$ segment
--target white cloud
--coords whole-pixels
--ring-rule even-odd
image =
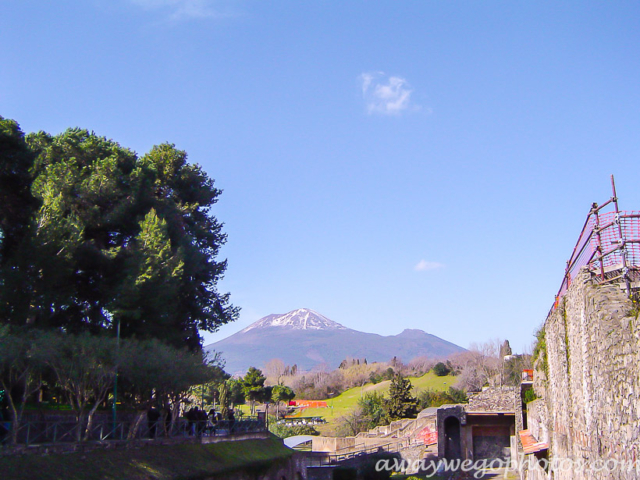
[[[213,0],[130,0],[132,3],[148,10],[154,10],[167,13],[170,19],[175,20],[196,19],[220,17],[224,16],[213,7]]]
[[[409,109],[418,109],[419,107],[411,103],[411,95],[413,91],[410,87],[406,79],[396,76],[388,76],[381,72],[368,72],[360,75],[360,79],[362,86],[362,93],[368,113],[372,114],[376,113],[388,115],[397,115]]]
[[[443,268],[445,265],[438,262],[427,261],[425,260],[420,260],[414,267],[415,272],[416,271],[426,271],[438,269]]]

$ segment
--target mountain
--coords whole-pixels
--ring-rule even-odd
[[[257,328],[279,327],[294,330],[347,330],[347,328],[340,324],[331,320],[324,316],[312,310],[303,308],[292,311],[283,315],[273,314],[264,317],[238,333],[246,333]]]
[[[232,374],[244,374],[250,366],[261,368],[271,359],[279,358],[289,365],[297,364],[299,369],[308,370],[324,362],[331,368],[337,368],[342,360],[348,357],[357,358],[366,358],[369,362],[390,360],[395,356],[405,361],[421,356],[427,356],[433,358],[442,358],[465,350],[461,347],[418,329],[407,329],[395,336],[385,336],[357,331],[346,327],[310,309],[301,308],[282,315],[274,314],[266,316],[237,333],[215,343],[205,346],[205,350],[220,352],[226,361],[225,370]]]

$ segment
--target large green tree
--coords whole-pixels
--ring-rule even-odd
[[[54,372],[58,383],[66,393],[67,398],[77,417],[76,441],[88,439],[91,431],[94,415],[101,403],[105,401],[113,383],[118,362],[118,350],[116,346],[116,338],[91,335],[84,333],[77,336],[70,334],[63,335],[57,334],[47,334],[47,344],[38,352],[42,362]]]
[[[266,380],[261,370],[251,366],[242,380],[244,396],[250,402],[250,407],[251,415],[254,415],[256,402],[263,401],[265,396],[265,388],[264,384]]]
[[[16,444],[27,399],[41,387],[43,365],[41,352],[44,346],[48,345],[48,336],[39,331],[22,329],[18,333],[12,332],[8,326],[0,326],[0,389],[3,390],[9,409],[9,418],[3,419],[11,421],[12,425],[11,432],[11,443]]]
[[[384,407],[385,413],[389,422],[405,418],[412,418],[416,416],[418,403],[416,398],[411,395],[412,384],[409,379],[405,378],[399,372],[392,379],[389,389],[389,397],[384,403]]]
[[[221,192],[199,166],[187,162],[187,155],[170,144],[158,145],[142,157],[112,141],[83,129],[70,129],[56,137],[43,132],[24,136],[15,122],[0,118],[0,307],[0,321],[15,324],[29,323],[41,327],[61,328],[69,332],[114,330],[120,322],[122,337],[160,338],[176,346],[186,345],[195,350],[202,345],[198,330],[214,331],[221,325],[237,318],[238,309],[230,303],[229,295],[217,292],[217,284],[225,272],[226,261],[216,261],[220,246],[227,240],[221,225],[210,213]]]
[[[23,133],[16,122],[0,117],[0,320],[9,317],[20,317],[23,322],[27,318],[29,301],[18,301],[30,296],[28,277],[33,274],[31,258],[31,235],[33,228],[33,213],[38,204],[31,192],[31,170],[35,156],[27,144]]]
[[[175,406],[185,400],[195,385],[201,385],[214,379],[222,373],[218,356],[209,362],[203,356],[203,352],[191,352],[185,349],[175,349],[155,339],[139,341],[129,339],[124,341],[120,353],[119,377],[124,394],[125,403],[135,408],[138,412],[134,427],[129,431],[129,437],[133,438],[151,406],[158,403]]]
[[[272,387],[271,395],[271,399],[276,405],[276,418],[279,418],[280,408],[280,402],[287,404],[295,397],[295,393],[290,387],[283,385],[276,385]]]

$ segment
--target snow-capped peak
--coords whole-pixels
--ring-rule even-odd
[[[299,330],[336,330],[345,329],[347,328],[312,310],[306,308],[302,308],[283,314],[274,314],[266,316],[242,330],[241,334],[256,328],[277,327],[282,327]]]

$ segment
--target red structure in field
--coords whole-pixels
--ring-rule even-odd
[[[308,408],[327,408],[327,401],[299,400],[293,400],[289,402],[289,406],[293,407]]]

